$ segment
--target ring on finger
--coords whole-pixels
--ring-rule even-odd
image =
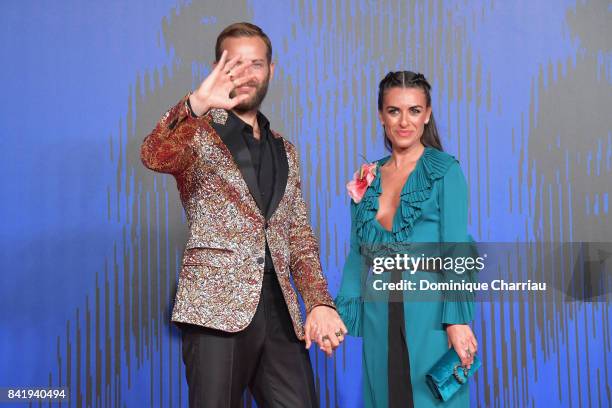
[[[342,330],[339,330],[334,333],[337,337],[341,337],[344,336],[344,332],[343,334]]]

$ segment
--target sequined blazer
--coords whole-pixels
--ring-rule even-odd
[[[181,101],[164,114],[152,132],[145,139],[141,148],[141,158],[145,166],[154,171],[172,174],[175,178],[189,226],[189,237],[183,257],[171,321],[193,324],[229,332],[237,332],[247,327],[255,314],[261,292],[264,270],[266,239],[269,246],[275,270],[298,338],[304,339],[303,322],[296,292],[290,282],[291,276],[308,311],[318,304],[334,307],[320,264],[318,244],[310,226],[306,206],[301,192],[299,162],[295,147],[275,132],[272,142],[281,158],[275,179],[275,189],[267,214],[262,214],[256,201],[257,181],[253,167],[248,165],[248,150],[242,137],[221,137],[213,128],[212,123],[225,125],[228,115],[227,111],[214,108],[201,117],[192,116],[186,95]]]

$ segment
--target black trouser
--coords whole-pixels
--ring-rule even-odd
[[[410,360],[407,346],[404,313],[403,293],[400,291],[393,291],[390,295],[388,309],[388,384],[389,408],[414,408],[413,395],[410,370]],[[400,282],[402,277],[401,272],[397,271],[393,271],[391,277],[391,282]]]
[[[265,273],[259,305],[253,319],[247,328],[237,333],[228,333],[193,325],[181,325],[182,331],[183,360],[186,367],[186,376],[189,388],[189,408],[233,408],[242,406],[242,398],[244,391],[248,387],[260,408],[273,408],[277,407],[306,408],[319,407],[310,360],[303,342],[299,341],[295,335],[291,320],[275,273]]]

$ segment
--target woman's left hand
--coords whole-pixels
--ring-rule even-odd
[[[462,365],[469,370],[474,360],[474,355],[478,349],[478,344],[474,335],[469,325],[465,324],[451,324],[446,327],[446,330],[448,338],[449,348],[452,346],[460,357]]]

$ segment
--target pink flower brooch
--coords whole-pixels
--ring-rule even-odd
[[[371,184],[375,178],[376,172],[377,163],[366,163],[361,166],[360,170],[355,172],[351,181],[347,183],[346,188],[347,186],[348,193],[355,203],[359,203],[362,199],[367,189]]]

